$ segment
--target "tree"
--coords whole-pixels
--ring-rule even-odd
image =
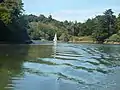
[[[45,16],[41,14],[38,18],[39,21],[43,22],[47,21],[45,19],[47,18]]]
[[[85,35],[88,35],[86,36],[91,35],[92,35],[92,33],[95,28],[95,26],[94,19],[88,19],[85,24],[86,26],[86,31],[84,31]]]
[[[3,22],[8,23],[9,23],[18,18],[21,14],[23,10],[23,5],[22,0],[5,0],[4,2],[0,3],[0,11],[1,9],[0,14],[0,18]]]
[[[69,41],[69,37],[67,33],[62,33],[62,34],[59,38],[60,40],[65,42]]]
[[[7,9],[3,7],[0,6],[0,20],[1,20],[6,24],[7,24],[11,22],[11,15]]]
[[[116,31],[116,16],[112,14],[115,13],[111,10],[113,9],[109,9],[105,11],[104,15],[105,19],[104,17],[105,21],[106,28],[108,29],[108,35],[110,36],[115,33],[116,33],[117,29]]]
[[[116,22],[116,18],[113,14],[112,10],[110,9],[108,10],[106,10],[104,14],[105,15],[102,15],[96,16],[95,21],[95,30],[93,31],[93,35],[92,33],[94,39],[99,43],[103,43],[105,40],[106,39],[110,37],[110,36],[116,32],[116,24],[115,26]]]
[[[54,19],[52,19],[52,15],[49,15],[48,18],[48,22],[50,22]]]
[[[0,4],[0,20],[1,20],[6,24],[8,24],[11,20],[11,15],[9,11],[5,6],[4,4],[3,6],[3,2],[1,3]]]
[[[3,42],[5,39],[5,42],[9,42],[8,41],[13,43],[14,42],[19,43],[17,42],[22,43],[20,42],[25,43],[27,40],[27,44],[29,40],[30,41],[29,37],[28,36],[27,31],[26,29],[28,28],[27,25],[28,24],[26,20],[24,19],[24,15],[22,15],[23,9],[23,5],[22,0],[4,0],[4,2],[0,3],[0,21],[4,23],[5,24],[1,24],[0,23],[1,27],[5,27],[4,31],[3,29],[1,29],[1,33],[5,34],[3,36],[8,38],[3,39]],[[10,33],[5,33],[5,31],[8,32]]]
[[[117,31],[120,32],[120,15],[119,13],[117,20],[117,24],[116,22],[117,26]]]

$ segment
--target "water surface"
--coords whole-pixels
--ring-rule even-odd
[[[120,73],[120,46],[118,45],[109,45],[87,44],[75,44],[59,43],[56,47],[51,44],[23,45],[0,45],[0,90],[120,90],[120,77],[119,79]]]

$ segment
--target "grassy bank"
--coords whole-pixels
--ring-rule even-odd
[[[80,43],[94,43],[93,38],[90,36],[88,36],[78,37],[73,36],[71,37],[69,42]]]
[[[91,36],[88,36],[78,37],[73,36],[71,37],[69,42],[76,43],[96,43]],[[118,42],[114,40],[107,40],[102,44],[120,44],[120,42]]]

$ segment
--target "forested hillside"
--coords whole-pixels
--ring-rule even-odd
[[[116,41],[119,42],[120,40],[120,34],[119,36],[120,30],[120,14],[118,17],[114,15],[114,13],[110,8],[103,13],[103,15],[99,15],[94,18],[90,19],[83,23],[75,21],[76,22],[66,21],[68,20],[61,22],[56,20],[51,17],[53,16],[46,17],[43,15],[36,16],[31,14],[32,15],[26,15],[24,16],[28,22],[29,24],[28,31],[31,38],[37,40],[41,39],[52,40],[54,36],[55,33],[59,34],[58,35],[58,39],[64,41],[69,41],[74,36],[78,37],[85,36],[89,36],[93,38],[93,40],[97,42],[98,43],[102,43],[106,40],[112,41]]]
[[[74,37],[81,37],[88,36],[98,43],[102,43],[106,41],[111,41],[120,42],[120,13],[119,16],[115,16],[113,11],[111,10],[113,9],[109,9],[104,12],[103,11],[103,15],[99,15],[94,18],[90,19],[83,23],[76,21],[75,22],[64,20],[66,21],[60,21],[56,20],[50,15],[47,17],[41,14],[39,16],[33,15],[28,15],[21,13],[25,10],[23,10],[23,5],[24,5],[21,0],[4,0],[4,2],[0,3],[0,28],[1,32],[0,39],[2,41],[6,40],[11,41],[20,42],[24,41],[25,42],[30,40],[31,39],[36,40],[53,40],[55,32],[56,34],[57,32],[57,36],[60,41],[69,41],[73,40]],[[30,39],[28,38],[30,37]]]

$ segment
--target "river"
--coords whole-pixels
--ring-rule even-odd
[[[0,90],[120,90],[120,77],[119,79],[120,73],[120,45],[116,45],[84,44],[62,43],[58,43],[57,47],[55,46],[50,43],[40,43],[42,44],[30,45],[0,45]]]

